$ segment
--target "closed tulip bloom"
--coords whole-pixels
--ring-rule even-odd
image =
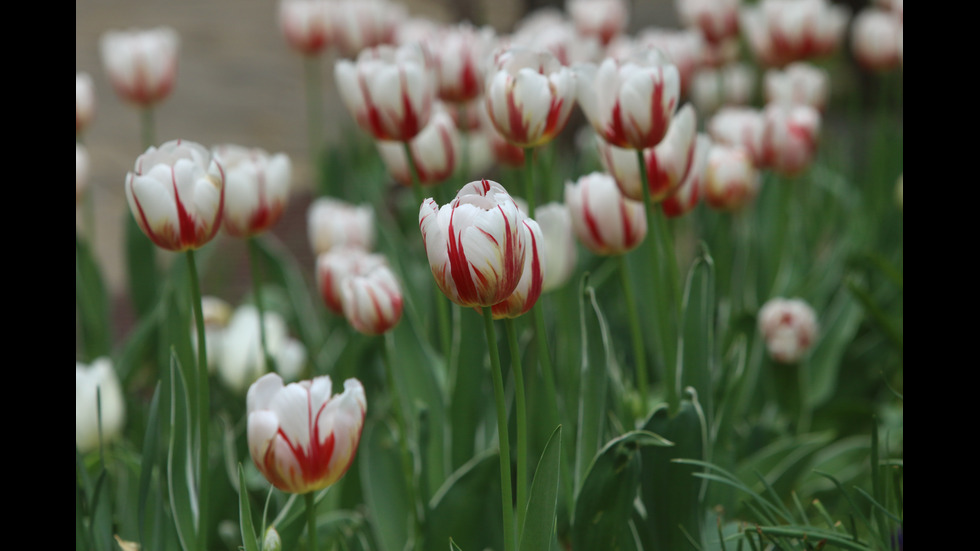
[[[319,198],[311,204],[308,211],[308,237],[314,254],[319,255],[339,246],[349,246],[368,250],[374,247],[375,239],[375,221],[373,209],[368,205],[354,205],[332,198]]]
[[[87,150],[83,145],[76,143],[76,205],[80,203],[81,198],[88,183],[89,167],[89,156]]]
[[[575,183],[568,182],[565,186],[565,202],[570,212],[573,228],[580,241],[593,252],[600,255],[612,255],[625,253],[637,247],[645,238],[647,231],[647,221],[643,204],[629,199],[622,195],[614,180],[610,175],[596,172],[579,178]]]
[[[707,41],[713,44],[717,44],[737,36],[739,28],[738,11],[740,0],[676,0],[675,5],[682,21],[687,27],[696,27]]]
[[[201,301],[205,330],[207,361],[209,373],[213,373],[219,364],[223,347],[222,342],[225,331],[230,322],[233,312],[231,305],[222,299],[212,296],[203,296]],[[191,339],[196,353],[198,344],[197,339],[196,325],[191,328]]]
[[[513,48],[495,54],[495,65],[488,75],[485,95],[487,111],[493,124],[500,134],[513,145],[525,148],[538,146],[550,141],[565,127],[575,102],[576,92],[576,78],[573,72],[564,66],[550,53]]]
[[[617,147],[635,149],[646,149],[657,145],[665,136],[671,119],[678,105],[680,92],[680,76],[676,66],[665,63],[659,53],[648,52],[623,61],[607,58],[597,69],[591,65],[585,65],[580,67],[578,86],[578,97],[580,105],[593,126],[604,140]]]
[[[432,273],[438,286],[451,301],[462,306],[471,307],[492,306],[508,298],[514,291],[522,277],[527,246],[523,215],[514,200],[499,183],[486,180],[472,182],[463,187],[452,201],[440,208],[431,198],[424,201],[420,208],[419,223]]]
[[[624,0],[567,0],[566,7],[580,33],[587,37],[596,37],[602,45],[607,45],[614,38],[625,29],[629,16],[627,4]]]
[[[852,28],[851,44],[855,57],[862,66],[869,70],[882,71],[893,69],[902,62],[901,43],[903,31],[903,23],[899,16],[892,12],[873,8],[863,10],[855,19]]]
[[[756,76],[754,71],[750,65],[742,63],[735,63],[717,69],[707,68],[699,70],[694,77],[691,90],[691,101],[702,115],[713,112],[724,106],[732,106],[745,105],[751,101],[754,91]]]
[[[665,215],[672,218],[682,216],[695,208],[704,192],[704,181],[706,165],[711,145],[711,139],[706,134],[699,134],[696,141],[694,156],[691,167],[680,186],[674,193],[663,200],[660,204]]]
[[[797,62],[789,65],[783,70],[770,69],[765,75],[765,91],[768,102],[773,103],[808,105],[820,111],[824,109],[828,95],[829,85],[829,77],[826,71],[814,65],[804,62]]]
[[[401,288],[394,274],[386,263],[375,265],[372,269],[346,277],[341,284],[341,299],[344,315],[353,328],[366,335],[380,335],[393,328],[399,321],[402,315],[403,299]]]
[[[765,127],[763,143],[766,166],[781,174],[792,176],[798,174],[808,167],[816,154],[817,142],[821,120],[819,112],[810,106],[801,105],[785,106],[770,103],[764,111]]]
[[[363,386],[355,379],[345,380],[343,394],[332,395],[332,383],[328,375],[286,385],[278,375],[270,373],[262,377],[249,388],[247,396],[247,437],[250,454],[257,468],[273,486],[285,492],[303,494],[326,488],[339,480],[352,464],[359,443],[367,406]]]
[[[430,43],[437,83],[437,94],[443,101],[457,103],[467,102],[475,99],[483,93],[486,64],[494,46],[495,34],[492,28],[486,27],[478,29],[467,23],[447,28],[433,37]]]
[[[526,218],[523,222],[525,233],[525,241],[527,248],[522,275],[520,281],[512,294],[500,303],[493,305],[492,312],[494,319],[515,318],[524,314],[532,308],[539,298],[543,288],[543,281],[546,268],[544,258],[545,253],[542,230],[536,221]]]
[[[404,5],[386,0],[340,0],[330,2],[332,9],[331,36],[342,56],[351,59],[366,49],[384,45],[394,45],[398,27],[407,17]]]
[[[98,408],[101,403],[101,426],[103,443],[107,443],[120,436],[124,423],[125,407],[121,385],[109,358],[97,358],[90,366],[76,362],[76,446],[81,454],[98,449],[99,443],[99,425]]]
[[[281,29],[290,47],[304,55],[310,56],[319,55],[330,45],[330,27],[335,4],[326,0],[281,0],[279,7],[279,18]]]
[[[697,125],[695,111],[690,105],[685,105],[676,115],[664,139],[657,146],[643,150],[648,179],[648,186],[652,200],[657,202],[672,194],[682,183],[693,164],[697,132]],[[643,201],[643,193],[641,177],[635,151],[618,148],[610,145],[599,139],[600,158],[605,168],[614,178],[625,196],[636,201]]]
[[[223,223],[225,231],[236,237],[248,237],[264,232],[279,220],[287,202],[291,180],[291,163],[289,157],[282,153],[271,155],[261,149],[230,145],[220,145],[213,149],[214,156],[225,171],[225,200]]]
[[[316,273],[317,283],[326,306],[335,313],[343,315],[343,285],[345,280],[352,276],[367,274],[382,266],[387,266],[387,261],[383,255],[370,253],[360,248],[345,246],[340,246],[319,255],[317,259],[317,269]]]
[[[175,81],[179,40],[177,32],[167,26],[148,30],[110,31],[102,35],[100,43],[103,64],[111,82],[118,95],[124,100],[142,107],[148,107],[166,98],[172,90]]]
[[[570,212],[567,206],[562,203],[554,202],[537,207],[535,215],[537,221],[541,228],[543,240],[544,258],[544,278],[541,289],[546,292],[559,288],[568,280],[576,267],[577,257],[577,250]]]
[[[758,317],[759,328],[771,357],[778,363],[793,364],[801,360],[817,339],[818,327],[814,310],[802,299],[788,299],[777,297],[766,302],[760,310]]]
[[[652,49],[659,50],[671,64],[676,67],[680,78],[680,94],[686,96],[691,87],[695,72],[703,65],[708,46],[698,31],[655,28],[649,28],[644,30],[633,39],[621,37],[609,46],[608,56],[627,61],[630,57],[643,56]]]
[[[762,2],[742,11],[741,21],[750,45],[761,62],[767,65],[780,66],[796,61],[829,55],[838,49],[849,18],[849,10],[838,4],[832,4],[827,0],[763,0]]]
[[[128,173],[126,181],[126,194],[130,208],[141,230],[159,247],[173,251],[181,251],[200,248],[214,237],[220,225],[224,201],[224,175],[222,167],[214,160],[208,150],[199,144],[190,141],[174,140],[163,144],[158,148],[152,146],[142,155],[137,158],[133,172]]]
[[[732,211],[740,209],[755,198],[758,193],[760,186],[759,175],[747,153],[743,149],[719,144],[714,144],[709,152],[705,177],[705,201],[714,209],[726,211]]]
[[[444,108],[437,107],[428,125],[414,138],[410,141],[409,146],[415,165],[420,183],[424,185],[441,183],[450,177],[456,168],[457,160],[460,156],[460,137],[452,117]],[[412,175],[403,144],[398,142],[378,141],[377,146],[380,155],[388,170],[397,182],[405,186],[412,186]]]
[[[417,136],[429,121],[435,94],[433,75],[421,46],[409,45],[396,49],[387,45],[362,51],[355,63],[345,60],[339,61],[335,67],[335,76],[342,99],[360,126],[377,140],[407,141]]]
[[[577,29],[574,23],[566,17],[564,13],[554,8],[540,8],[520,21],[511,37],[512,45],[530,49],[546,51],[554,55],[562,65],[570,67],[578,63],[595,62],[600,59],[603,48],[596,36],[583,36]]]
[[[94,116],[95,106],[95,98],[94,87],[91,78],[87,73],[77,72],[76,75],[76,134],[81,133],[89,124]]]
[[[251,304],[245,304],[236,309],[220,338],[221,351],[217,359],[218,374],[223,383],[236,394],[241,394],[255,381],[269,370],[261,345],[261,332],[259,310]],[[299,342],[289,337],[286,322],[278,313],[266,311],[261,319],[265,329],[266,346],[280,373],[287,376],[298,374],[306,363],[306,350]]]

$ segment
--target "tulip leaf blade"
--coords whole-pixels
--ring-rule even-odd
[[[499,458],[498,449],[489,449],[477,455],[450,475],[433,496],[429,504],[429,520],[425,526],[425,542],[438,545],[452,537],[462,549],[503,549],[503,524],[501,503],[497,500],[501,497]],[[477,500],[472,496],[481,496]]]
[[[521,537],[519,550],[524,551],[547,551],[551,549],[555,537],[557,500],[558,494],[561,453],[561,440],[562,426],[558,425],[547,442],[538,463],[531,486],[527,507],[524,513],[524,530]]]
[[[605,318],[597,302],[594,288],[589,285],[589,277],[587,273],[582,279],[580,286],[579,301],[581,336],[581,367],[578,410],[578,434],[576,440],[577,445],[575,457],[575,487],[577,493],[581,488],[590,462],[600,448],[602,439],[606,394],[608,383],[608,371],[615,361]]]
[[[126,260],[129,288],[134,305],[140,318],[147,316],[152,310],[155,305],[160,284],[156,260],[156,247],[139,227],[134,216],[128,215],[126,219],[125,232]]]
[[[76,307],[78,311],[80,329],[86,357],[89,361],[95,358],[108,355],[110,351],[109,311],[107,295],[101,273],[89,247],[76,233]]]
[[[170,414],[170,433],[168,449],[167,477],[169,498],[179,541],[185,551],[193,550],[197,535],[198,506],[194,468],[190,403],[184,378],[176,353],[172,351],[170,366],[170,390],[169,394]]]
[[[144,434],[138,486],[138,523],[141,548],[148,548],[145,544],[145,526],[146,508],[149,497],[152,478],[152,472],[156,462],[159,442],[159,407],[162,383],[158,382],[154,391],[147,414],[147,429]]]
[[[715,289],[715,264],[706,243],[701,242],[698,254],[691,264],[685,286],[682,307],[682,324],[679,337],[678,350],[681,356],[677,366],[677,380],[678,388],[692,387],[696,389],[710,426],[713,412],[712,400],[718,363],[715,336],[715,311],[717,303]]]
[[[240,527],[242,539],[245,551],[259,551],[259,546],[256,537],[251,509],[245,477],[244,469],[241,463],[238,463],[239,493],[239,507]]]
[[[374,530],[381,551],[400,551],[410,536],[409,526],[412,518],[412,513],[408,490],[404,478],[395,434],[382,422],[375,421],[366,424],[360,447],[360,451],[365,468],[360,470],[361,480],[365,501],[373,516],[371,524]]]
[[[450,551],[462,551],[462,549],[456,544],[454,540],[450,537],[449,541],[449,545]]]

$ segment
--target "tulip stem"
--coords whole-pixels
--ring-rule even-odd
[[[528,439],[527,434],[526,399],[521,354],[514,319],[505,319],[505,325],[511,357],[513,374],[515,381],[515,390],[517,425],[517,491],[517,535],[523,534],[524,524],[524,511],[527,505],[527,491],[528,487],[527,472]]]
[[[516,539],[511,479],[509,437],[507,419],[507,411],[501,367],[491,306],[483,306],[484,324],[491,364],[491,368],[496,406],[499,447],[500,454],[499,458],[501,482],[502,509],[504,529],[504,551],[516,551]]]
[[[632,280],[625,255],[618,255],[620,273],[628,312],[636,373],[638,391],[645,407],[649,391],[648,385],[645,349]]]
[[[207,537],[209,525],[206,521],[207,508],[206,503],[208,497],[209,421],[210,406],[209,401],[209,386],[205,329],[203,315],[203,308],[198,273],[196,266],[194,250],[190,249],[186,254],[188,265],[198,344],[197,373],[198,378],[197,391],[197,407],[199,439],[198,470],[199,480],[198,509],[200,513],[198,539],[199,549],[207,549]]]
[[[533,219],[535,215],[536,195],[534,172],[534,147],[524,147],[525,167],[525,185],[526,183],[525,193],[528,206],[528,216]]]
[[[267,370],[275,371],[276,367],[268,349],[265,321],[265,313],[264,304],[262,299],[261,280],[261,269],[259,263],[259,249],[256,237],[249,237],[248,240],[250,263],[255,304],[259,315],[260,342]]]
[[[315,516],[316,518],[315,492],[313,491],[304,494],[304,496],[307,514],[308,532],[310,546],[309,547],[310,551],[315,551],[317,547],[316,526]]]

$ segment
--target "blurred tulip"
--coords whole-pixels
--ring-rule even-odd
[[[76,134],[82,133],[89,124],[94,116],[95,106],[95,95],[93,83],[88,73],[80,72],[76,72]]]
[[[541,228],[543,241],[544,275],[542,290],[546,292],[559,288],[568,280],[576,267],[577,257],[577,251],[570,213],[569,209],[563,203],[553,202],[541,206],[536,209],[536,219]]]
[[[99,404],[101,404],[101,435],[103,443],[108,443],[120,435],[124,424],[125,406],[120,382],[109,358],[97,358],[90,366],[76,362],[76,447],[81,454],[98,449],[99,445]]]
[[[248,237],[264,232],[279,220],[287,202],[291,183],[291,163],[289,157],[282,153],[271,155],[261,149],[227,144],[213,147],[213,154],[224,170],[225,178],[225,202],[223,216],[224,230],[234,237]]]
[[[417,136],[429,121],[435,94],[433,75],[421,47],[414,45],[397,48],[382,46],[362,51],[355,63],[345,60],[339,61],[335,67],[335,77],[342,99],[360,126],[377,140],[407,141]]]
[[[633,39],[620,38],[609,47],[609,56],[626,61],[631,57],[641,56],[652,49],[659,50],[672,65],[676,67],[680,78],[680,92],[683,97],[689,93],[696,70],[700,67],[705,56],[706,44],[700,34],[695,31],[655,28],[649,28],[642,31]]]
[[[444,101],[455,103],[467,102],[475,99],[483,93],[486,65],[494,47],[495,31],[490,27],[475,28],[468,23],[445,28],[430,39],[429,45],[434,61],[438,97]]]
[[[149,30],[109,31],[102,35],[100,43],[103,65],[117,94],[124,100],[142,107],[148,107],[166,98],[172,90],[176,74],[179,38],[175,30],[168,27],[159,27]]]
[[[374,247],[376,229],[373,209],[368,205],[356,206],[336,199],[324,197],[316,200],[310,205],[307,216],[308,224],[308,237],[314,254],[319,255],[339,246],[351,246],[368,250]]]
[[[672,194],[681,184],[690,170],[693,163],[697,133],[697,123],[694,108],[686,104],[674,117],[666,136],[658,145],[643,151],[648,179],[648,187],[652,201],[657,202]],[[618,148],[598,139],[600,155],[603,165],[614,178],[621,191],[626,197],[635,201],[643,201],[644,196],[636,151]]]
[[[671,195],[665,198],[660,204],[665,215],[670,218],[682,216],[695,208],[704,192],[704,181],[706,165],[711,145],[710,138],[704,134],[698,134],[691,166],[678,189]]]
[[[304,55],[311,56],[319,55],[331,44],[330,27],[336,4],[325,0],[280,0],[279,9],[279,18],[281,29],[290,47]]]
[[[757,168],[770,168],[783,175],[796,175],[808,166],[815,155],[817,138],[820,126],[820,114],[814,108],[803,105],[789,105],[769,104],[763,112],[745,108],[724,108],[708,122],[708,130],[714,140],[720,143],[741,148],[747,152]]]
[[[808,105],[823,112],[827,100],[829,85],[829,77],[826,71],[814,65],[804,62],[797,62],[789,65],[783,70],[770,69],[765,75],[765,90],[767,101],[771,103],[793,104]]]
[[[736,63],[719,68],[707,68],[699,70],[694,77],[691,90],[691,100],[699,112],[703,115],[713,112],[724,106],[736,106],[748,104],[752,99],[756,77],[754,70],[749,64]]]
[[[473,307],[492,306],[508,298],[514,291],[522,277],[527,244],[522,215],[516,203],[498,182],[484,180],[472,182],[463,187],[452,201],[440,208],[430,197],[420,206],[419,223],[432,273],[438,286],[450,300],[462,306]]]
[[[792,62],[828,55],[836,51],[839,46],[849,19],[849,12],[846,7],[823,0],[764,0],[758,4],[744,8],[741,14],[741,23],[748,41],[760,62],[770,66],[782,66]]]
[[[341,281],[341,301],[344,316],[357,331],[367,335],[380,335],[393,328],[399,321],[402,315],[403,299],[401,286],[386,262],[375,265],[370,269],[349,275]]]
[[[460,138],[452,117],[443,107],[437,107],[429,123],[416,137],[411,140],[409,145],[419,180],[422,185],[441,183],[451,177],[456,167],[457,161],[460,157]],[[387,169],[397,182],[405,186],[412,186],[412,175],[403,144],[398,142],[378,141],[377,146],[380,155]]]
[[[617,61],[608,57],[597,69],[592,64],[578,67],[578,100],[584,112],[599,135],[609,143],[618,147],[636,149],[646,149],[657,145],[665,136],[671,119],[677,107],[680,91],[680,77],[676,66],[665,63],[661,55],[655,52],[648,52],[625,61]]]
[[[851,41],[854,54],[859,63],[867,69],[875,71],[885,71],[897,67],[901,62],[900,44],[903,30],[903,24],[900,18],[892,12],[872,8],[864,10],[856,16],[853,23]]]
[[[319,255],[317,259],[316,280],[322,296],[327,307],[336,314],[343,314],[344,309],[342,300],[344,281],[351,276],[367,274],[382,266],[387,266],[387,261],[383,255],[370,253],[360,248],[339,246]]]
[[[581,35],[573,23],[560,10],[545,7],[534,11],[519,22],[511,38],[511,46],[538,51],[546,51],[554,55],[562,65],[570,67],[578,63],[594,62],[601,58],[602,46],[597,37]]]
[[[126,194],[130,208],[141,230],[159,247],[173,251],[181,251],[200,248],[214,237],[220,225],[225,197],[223,169],[211,156],[208,150],[199,144],[190,141],[174,140],[163,144],[158,148],[152,146],[143,154],[137,158],[133,172],[128,173],[126,180]]]
[[[207,360],[209,373],[213,373],[217,368],[223,347],[221,342],[232,315],[232,306],[222,299],[212,296],[203,296],[201,302],[203,319],[204,319]],[[193,347],[197,350],[197,331],[192,327],[191,336]]]
[[[759,328],[771,357],[778,363],[793,364],[800,361],[816,340],[818,329],[815,311],[802,299],[787,299],[779,297],[768,300],[759,311],[758,320]]]
[[[495,54],[494,68],[488,73],[485,96],[487,111],[494,126],[504,138],[514,145],[524,148],[535,147],[551,141],[565,126],[574,106],[576,93],[575,74],[565,67],[550,53],[513,48]]]
[[[626,253],[639,245],[647,234],[647,221],[643,204],[629,199],[622,195],[613,178],[607,174],[596,172],[579,178],[576,183],[566,182],[565,187],[565,203],[569,210],[573,228],[580,241],[593,252],[600,255],[612,255]]]
[[[760,185],[759,175],[747,153],[739,148],[716,144],[711,147],[708,157],[705,178],[705,200],[712,208],[725,211],[732,211],[740,209],[755,198],[758,193]]]
[[[351,59],[358,55],[366,49],[386,45],[394,45],[398,26],[406,19],[406,12],[403,5],[385,0],[338,0],[330,2],[332,6],[331,36],[342,56]]]
[[[248,386],[269,370],[261,345],[260,315],[257,308],[250,303],[237,307],[220,339],[222,349],[217,359],[218,373],[223,383],[233,392],[239,394],[245,391]],[[279,371],[288,377],[299,373],[306,362],[306,351],[302,345],[289,337],[285,320],[278,313],[266,311],[261,320],[264,325],[266,346]]]
[[[740,0],[675,0],[675,5],[681,20],[685,26],[697,28],[706,41],[716,44],[737,36],[739,30],[738,11]]]
[[[546,268],[543,258],[545,253],[542,230],[536,221],[526,218],[523,222],[525,234],[525,242],[527,246],[521,278],[513,293],[503,301],[492,306],[492,312],[494,319],[515,318],[527,313],[537,301],[542,291],[544,275]]]
[[[267,374],[253,384],[247,393],[247,437],[250,454],[257,468],[274,487],[286,492],[303,494],[325,488],[338,481],[352,464],[359,442],[366,412],[366,398],[361,383],[355,379],[345,380],[343,394],[332,395],[332,384],[328,375],[286,385],[277,374]]]
[[[89,156],[87,150],[83,145],[76,143],[76,204],[77,206],[80,202],[88,183],[89,169]]]
[[[606,45],[626,28],[629,16],[628,7],[625,0],[567,0],[566,8],[579,31],[584,36],[597,38],[602,45]]]

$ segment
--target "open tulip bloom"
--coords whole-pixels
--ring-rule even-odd
[[[148,30],[110,31],[103,35],[100,44],[103,64],[113,86],[119,96],[125,101],[144,107],[149,107],[167,97],[170,93],[175,83],[179,38],[175,30],[166,26]]]

